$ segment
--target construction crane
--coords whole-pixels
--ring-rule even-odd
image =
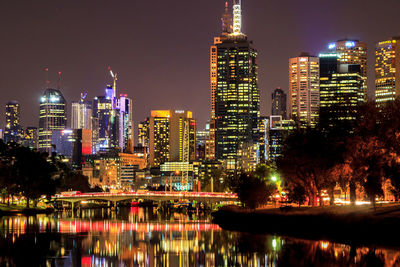
[[[118,79],[117,78],[117,73],[114,73],[109,65],[108,69],[112,78],[113,78],[113,96],[116,97],[116,83]]]

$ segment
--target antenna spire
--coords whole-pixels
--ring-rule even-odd
[[[60,90],[61,86],[61,76],[62,72],[60,71],[59,70],[58,74],[57,89]]]
[[[49,74],[48,76],[49,69],[47,66],[45,69],[45,83],[46,89],[50,87]]]
[[[230,12],[229,11],[229,6],[228,1],[225,1],[225,9],[221,19],[222,23],[222,34],[228,34],[232,32],[232,16]]]

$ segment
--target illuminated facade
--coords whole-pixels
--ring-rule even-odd
[[[51,153],[51,146],[52,132],[55,131],[64,130],[67,124],[66,109],[66,101],[62,94],[60,90],[48,88],[43,94],[40,99],[40,105],[39,128],[39,150]]]
[[[360,101],[363,102],[367,101],[367,47],[366,43],[355,40],[343,39],[345,40],[340,40],[333,42],[328,45],[329,52],[338,54],[338,63],[341,64],[360,65],[360,75],[362,79],[362,92],[360,95]]]
[[[376,103],[378,107],[389,101],[392,101],[400,95],[400,44],[399,46],[400,37],[394,37],[387,40],[380,42],[376,45],[375,56],[375,84],[376,92],[375,90]]]
[[[92,130],[92,103],[89,101],[85,101],[86,96],[87,94],[82,92],[80,100],[76,102],[72,102],[71,119],[71,128],[74,129],[83,129]]]
[[[9,101],[6,105],[5,111],[6,113],[6,123],[4,131],[4,141],[5,143],[12,142],[20,143],[23,139],[23,132],[22,128],[20,124],[20,107],[18,102],[16,101]]]
[[[178,162],[187,162],[195,159],[196,143],[196,121],[192,117],[192,112],[180,110],[152,110],[149,125],[149,136],[150,166],[160,166],[160,164],[171,161]]]
[[[161,179],[161,185],[165,187],[165,182],[168,186],[172,184],[172,189],[179,191],[185,191],[193,189],[193,164],[186,162],[166,162],[160,165]],[[188,173],[187,177],[183,176],[186,171]]]
[[[333,53],[329,54],[320,54],[320,119],[322,127],[333,127],[345,124],[353,128],[356,120],[357,107],[364,102],[363,77],[361,72],[360,65],[354,64],[344,64],[340,63],[340,55]]]
[[[221,38],[225,38],[232,33],[232,16],[229,10],[228,0],[227,2],[226,0],[224,12],[221,19],[222,25],[222,32],[220,37],[214,37],[214,44],[210,48],[210,88],[211,96],[210,94],[211,106],[211,118],[209,124],[209,136],[206,142],[206,148],[205,157],[210,160],[215,158],[215,107],[217,84],[217,76],[218,72],[217,63],[217,44],[221,44]]]
[[[271,115],[281,115],[283,119],[286,119],[287,115],[286,106],[287,97],[283,90],[279,87],[274,90],[274,91],[271,95],[272,102],[271,111]]]
[[[289,134],[291,130],[295,129],[295,122],[292,120],[283,120],[281,116],[270,116],[269,123],[270,121],[269,130],[269,138],[268,142],[269,146],[269,158],[271,161],[275,161],[282,156],[283,142],[285,137]]]
[[[295,118],[300,122],[302,126],[315,126],[318,120],[319,108],[319,57],[310,56],[308,53],[302,53],[299,57],[289,58],[289,113],[291,118]]]
[[[134,139],[133,108],[133,103],[132,99],[128,98],[128,94],[120,94],[120,96],[117,100],[117,109],[119,112],[119,125],[118,129],[119,135],[118,139],[119,141],[119,147],[124,150],[127,148],[129,142],[134,143]]]
[[[38,131],[37,127],[27,127],[24,133],[23,145],[30,148],[31,149],[38,149]]]
[[[214,91],[214,98],[215,114],[211,113],[210,132],[210,140],[215,133],[215,157],[220,160],[224,160],[226,165],[229,170],[233,170],[237,168],[238,149],[241,143],[250,141],[254,141],[257,130],[260,100],[258,82],[257,52],[253,46],[251,41],[241,31],[241,10],[240,1],[236,0],[233,6],[233,32],[227,32],[223,31],[222,35],[214,40],[214,45],[211,49],[211,90],[212,96]],[[213,121],[215,122],[215,127],[212,127]]]

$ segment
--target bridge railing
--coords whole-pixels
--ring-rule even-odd
[[[65,194],[57,194],[52,197],[55,198],[79,198],[102,197],[144,197],[148,196],[149,197],[153,196],[176,197],[189,197],[220,198],[224,198],[237,199],[237,194],[233,193],[227,193],[195,192],[176,192],[154,191],[149,191],[145,192],[130,192],[108,193],[82,193],[63,195]]]

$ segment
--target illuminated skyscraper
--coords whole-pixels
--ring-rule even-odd
[[[80,100],[77,102],[72,102],[71,121],[71,128],[74,129],[81,129],[92,130],[92,104],[90,101],[86,101],[85,99],[87,95],[87,93],[82,93],[81,96]]]
[[[241,143],[254,141],[257,132],[260,99],[259,94],[258,81],[257,52],[253,46],[251,41],[241,31],[241,5],[240,0],[235,0],[233,6],[233,29],[230,33],[230,27],[223,27],[223,32],[221,36],[214,39],[214,44],[211,48],[211,105],[210,140],[215,133],[215,155],[217,159],[224,160],[228,169],[232,170],[237,168],[238,149]],[[216,109],[213,115],[213,105]],[[215,127],[212,125],[215,121]]]
[[[94,128],[93,132],[94,152],[98,152],[99,151],[110,147],[110,135],[109,130],[110,132],[111,111],[112,109],[111,98],[106,96],[99,96],[94,98],[93,103],[93,124]]]
[[[149,147],[149,124],[150,119],[148,117],[146,120],[139,123],[138,126],[138,144],[142,146],[143,147]]]
[[[333,42],[328,45],[329,52],[337,53],[339,57],[338,59],[338,63],[341,64],[360,65],[360,72],[362,79],[362,94],[360,94],[361,100],[364,103],[367,99],[367,47],[366,43],[355,40],[343,39],[345,40],[340,40]]]
[[[320,54],[320,122],[323,127],[334,127],[336,128],[347,125],[347,127],[342,129],[350,129],[355,126],[357,107],[364,102],[363,95],[363,78],[361,72],[360,65],[356,64],[344,64],[340,63],[340,55],[336,53],[331,53],[327,54]]]
[[[119,124],[118,128],[119,136],[118,138],[119,142],[119,147],[123,150],[128,147],[128,142],[134,143],[134,136],[133,113],[133,103],[131,98],[128,98],[128,94],[121,94],[119,99],[117,99],[117,109],[119,112],[118,120]]]
[[[40,100],[40,108],[39,131],[39,150],[42,151],[51,152],[51,146],[52,132],[58,130],[64,130],[67,124],[66,109],[66,101],[62,94],[60,90],[48,88],[44,92]]]
[[[400,93],[400,37],[394,37],[387,40],[377,43],[375,54],[376,58],[375,63],[375,82],[376,92],[375,90],[376,103],[378,107],[387,102],[399,97]]]
[[[311,126],[315,126],[318,120],[320,95],[319,94],[319,57],[310,56],[308,53],[302,53],[299,57],[289,58],[289,111],[290,117],[297,118],[303,126],[309,125]]]
[[[271,111],[271,115],[281,115],[283,119],[286,119],[287,115],[286,108],[286,103],[287,99],[286,95],[283,90],[279,87],[274,90],[274,91],[271,95],[272,102]]]
[[[205,155],[207,159],[215,159],[215,102],[217,86],[217,44],[221,44],[221,38],[225,38],[232,33],[232,16],[230,12],[229,13],[229,8],[228,1],[225,1],[225,7],[224,12],[221,19],[222,25],[222,31],[221,36],[214,38],[214,44],[210,48],[210,84],[211,92],[210,96],[211,102],[211,117],[209,125],[209,137],[207,141],[207,146],[206,155]]]
[[[20,143],[23,139],[23,132],[22,128],[20,124],[20,107],[18,102],[16,101],[9,101],[6,105],[5,111],[6,113],[6,123],[4,133],[4,139],[5,143],[12,142]]]
[[[196,121],[192,117],[192,112],[180,110],[152,110],[149,125],[149,140],[150,160],[150,164],[152,167],[157,166],[166,162],[187,162],[191,160],[195,160],[196,152]]]

